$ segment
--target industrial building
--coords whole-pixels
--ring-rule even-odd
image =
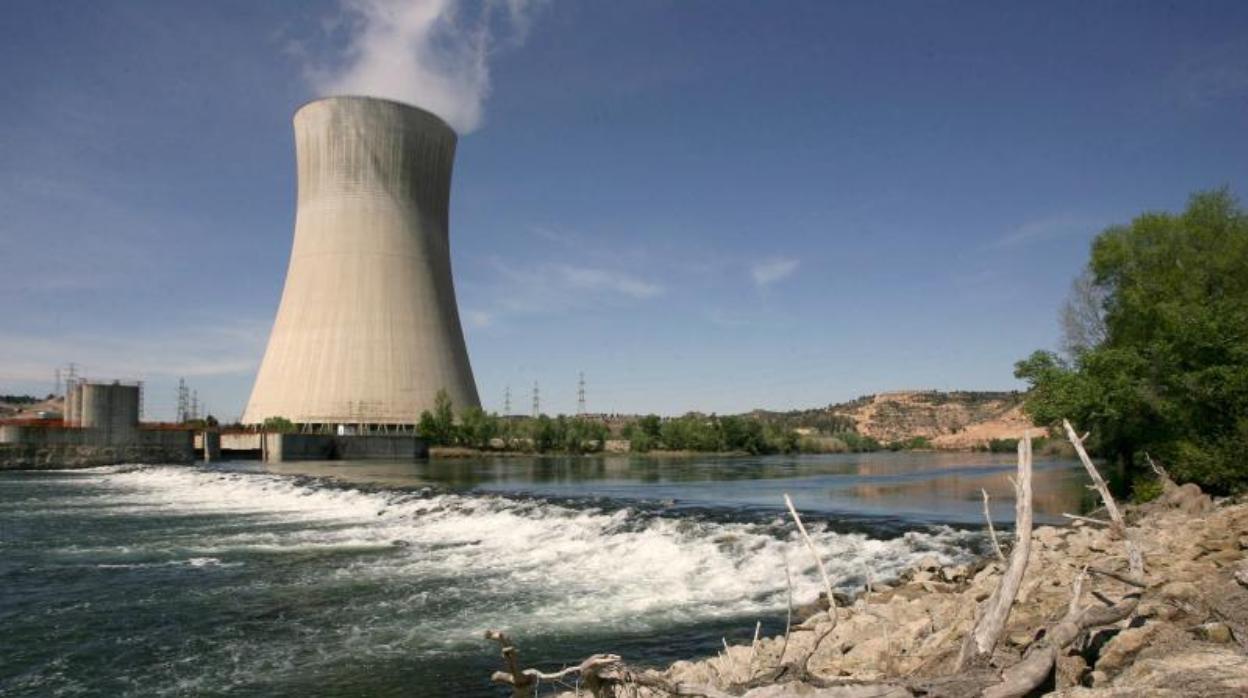
[[[164,429],[140,424],[142,389],[140,384],[115,381],[74,380],[67,384],[63,419],[7,420],[0,424],[0,469],[88,467],[124,463],[184,463],[193,460],[193,432],[188,429]]]
[[[305,105],[294,115],[298,192],[293,244],[284,289],[266,350],[242,422],[256,425],[278,416],[314,431],[388,431],[415,426],[423,410],[432,409],[437,391],[446,390],[457,410],[480,405],[455,300],[448,235],[448,214],[452,168],[457,140],[455,132],[437,116],[415,107],[383,99],[360,97],[329,97]]]

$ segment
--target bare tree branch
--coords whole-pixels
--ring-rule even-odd
[[[808,549],[815,561],[823,582],[829,606],[828,614],[833,627],[835,627],[837,622],[836,603],[832,586],[822,559],[807,532],[788,494],[784,492],[783,496],[787,507]]]
[[[1001,547],[994,528],[990,512],[989,503],[989,496],[985,488],[981,488],[981,492],[983,496],[983,509],[992,545],[999,559],[1004,562],[1006,559],[1005,555]]]

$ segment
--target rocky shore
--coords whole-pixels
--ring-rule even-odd
[[[1248,696],[1248,498],[1213,501],[1193,485],[1177,486],[1167,480],[1165,494],[1150,504],[1124,508],[1125,536],[1107,520],[1076,520],[1068,527],[1040,527],[1032,531],[1028,560],[998,640],[978,661],[965,662],[966,642],[1007,573],[1006,554],[975,566],[941,567],[931,559],[889,585],[879,585],[837,605],[834,621],[825,598],[795,611],[790,633],[729,647],[714,657],[676,663],[661,671],[628,668],[625,658],[597,654],[578,667],[541,676],[542,695],[751,697],[819,696],[841,698],[994,695],[1050,695],[1067,697],[1170,696]],[[533,695],[533,684],[525,682],[510,638],[494,636],[511,653],[509,670],[495,674],[495,681],[512,684],[516,696]],[[1143,578],[1133,577],[1128,541],[1135,545],[1145,561]],[[1035,688],[1019,692],[1017,675],[1034,673]],[[561,692],[550,688],[575,682],[578,689]]]

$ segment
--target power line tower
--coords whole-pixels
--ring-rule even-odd
[[[535,419],[539,417],[540,413],[540,396],[538,384],[536,380],[533,387],[532,402],[532,417]]]
[[[199,404],[197,390],[192,391],[190,414],[190,420],[199,420]]]
[[[72,385],[76,383],[78,379],[78,364],[71,362],[66,365],[61,376],[63,378],[65,389],[65,394],[67,395]]]
[[[508,385],[505,390],[505,403],[503,413],[504,417],[511,415],[511,399],[510,386]]]
[[[578,393],[577,414],[582,416],[586,414],[586,399],[584,373],[583,371],[578,373]]]
[[[176,422],[183,423],[187,421],[189,413],[189,392],[184,378],[180,378],[178,383],[177,392]]]

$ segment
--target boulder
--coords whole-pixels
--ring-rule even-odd
[[[1137,628],[1129,628],[1118,633],[1103,647],[1095,666],[1097,671],[1108,674],[1117,672],[1130,663],[1136,654],[1147,645],[1160,626],[1156,623],[1150,623]]]
[[[1071,655],[1059,655],[1056,661],[1056,688],[1060,689],[1081,685],[1083,678],[1089,667],[1086,661],[1081,655],[1075,654]]]
[[[1197,626],[1194,630],[1194,635],[1200,639],[1209,642],[1223,644],[1232,642],[1234,638],[1230,629],[1226,624],[1218,622],[1211,622]]]

